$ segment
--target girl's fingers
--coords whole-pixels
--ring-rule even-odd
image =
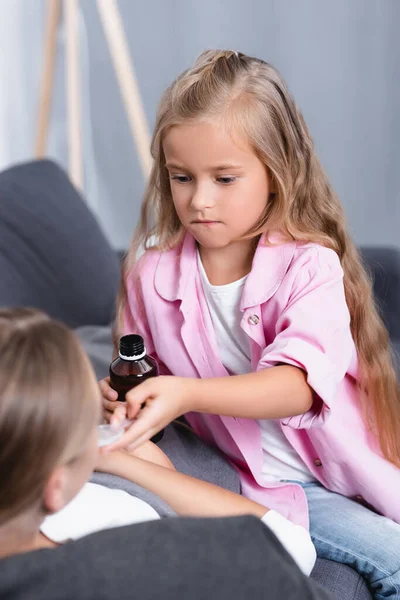
[[[104,410],[106,410],[110,412],[115,412],[115,410],[119,407],[125,407],[126,403],[125,402],[111,401],[103,399],[102,405]]]
[[[147,441],[161,429],[162,429],[162,425],[159,427],[153,423],[153,419],[146,418],[145,411],[149,409],[144,409],[143,412],[125,432],[121,439],[105,447],[106,451],[111,451],[128,447],[133,450],[142,444]]]
[[[132,434],[129,429],[121,439],[113,444],[108,445],[101,448],[101,452],[106,452],[104,453],[112,452],[116,450],[120,450],[125,449],[129,446],[129,451],[131,452],[146,442],[158,432],[155,428],[147,433],[136,439],[136,433],[133,442],[132,438]]]
[[[134,405],[128,404],[127,407],[127,417],[131,420],[135,419],[137,417],[144,405],[140,404],[136,404]]]
[[[128,417],[131,419],[135,418],[138,413],[140,409],[146,402],[150,398],[152,398],[157,388],[158,382],[151,379],[144,382],[143,383],[127,392],[126,397],[126,401],[128,405]]]
[[[116,425],[120,425],[126,419],[127,413],[127,408],[125,404],[119,403],[114,412],[111,420],[111,424]]]
[[[127,393],[125,403],[123,403],[126,408],[126,416],[129,420],[133,420],[137,417],[141,410],[146,407],[146,402],[137,401],[137,398],[128,397]],[[149,398],[148,394],[145,394],[146,399],[150,399]]]
[[[150,439],[154,435],[163,428],[164,424],[169,422],[165,415],[160,414],[160,410],[154,410],[154,406],[152,402],[159,392],[160,383],[162,386],[162,378],[155,378],[144,382],[126,394],[126,403],[123,403],[125,411],[117,407],[112,418],[112,423],[119,424],[126,418],[135,421],[126,430],[121,439],[114,443],[104,447],[104,452],[108,452],[129,447],[134,449]],[[145,405],[142,411],[140,410],[143,404]]]

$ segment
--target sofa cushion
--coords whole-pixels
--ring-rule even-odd
[[[363,247],[360,249],[364,263],[372,277],[374,285],[374,292],[378,307],[389,331],[392,340],[400,340],[400,249],[387,247]]]
[[[0,173],[0,306],[29,305],[40,309],[74,327],[90,324],[106,325],[112,318],[120,274],[118,257],[107,241],[95,218],[64,172],[54,162],[43,160],[17,165]]]
[[[332,596],[338,600],[373,600],[365,581],[359,574],[347,565],[324,559],[318,559],[312,572],[311,577],[327,590],[331,592]]]

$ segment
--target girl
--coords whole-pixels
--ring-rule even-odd
[[[307,126],[279,73],[266,62],[233,51],[207,51],[168,88],[160,104],[152,146],[154,163],[138,229],[126,263],[124,284],[119,304],[119,333],[138,332],[144,336],[148,351],[158,359],[166,376],[149,380],[128,395],[127,414],[136,420],[115,448],[142,443],[176,417],[184,413],[198,436],[218,446],[239,469],[244,494],[310,529],[319,556],[351,565],[365,577],[377,598],[400,598],[400,393],[393,366],[388,336],[375,308],[370,283],[346,228],[342,209],[317,158]],[[106,379],[101,383],[106,419],[117,409],[116,422],[125,416],[125,406],[118,406]],[[137,250],[144,246],[145,254],[136,262]]]
[[[66,327],[31,309],[4,310],[0,311],[0,480],[0,558],[45,547],[55,547],[65,541],[102,529],[159,518],[157,513],[146,503],[119,490],[113,490],[87,482],[94,468],[129,479],[161,497],[179,514],[190,516],[230,516],[248,513],[255,515],[271,528],[304,572],[309,575],[315,562],[316,554],[308,533],[304,528],[294,525],[276,513],[253,501],[213,485],[176,472],[162,451],[150,444],[150,449],[139,449],[139,456],[148,456],[158,464],[122,452],[108,453],[99,457],[97,447],[97,426],[100,416],[100,396],[94,374],[87,357],[74,336]]]

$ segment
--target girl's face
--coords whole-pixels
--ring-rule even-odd
[[[195,124],[173,126],[165,136],[163,147],[170,179],[173,202],[179,218],[186,230],[191,233],[201,246],[209,249],[226,247],[242,238],[259,220],[266,207],[271,190],[270,176],[264,164],[254,153],[247,140],[240,136],[232,137],[222,126],[212,122],[203,122]]]

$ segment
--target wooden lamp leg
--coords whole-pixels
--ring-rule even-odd
[[[61,0],[47,0],[47,18],[45,34],[44,55],[39,101],[37,127],[35,145],[35,157],[39,159],[44,157],[46,153],[47,142],[52,98],[56,57],[57,32],[60,19],[61,9]]]
[[[144,178],[147,180],[152,166],[152,160],[150,152],[150,136],[145,114],[141,100],[140,93],[133,65],[130,59],[126,38],[116,0],[96,0],[100,17],[118,81],[133,138],[135,141]]]
[[[68,131],[69,174],[72,182],[79,190],[83,190],[83,171],[82,156],[81,133],[81,116],[79,74],[79,54],[78,7],[78,0],[64,0],[65,12],[66,36],[66,78]]]

